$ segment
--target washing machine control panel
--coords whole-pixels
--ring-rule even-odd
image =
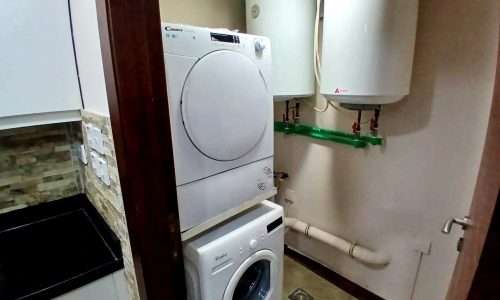
[[[269,234],[265,228],[262,228],[257,231],[248,232],[246,236],[241,236],[240,242],[240,246],[238,250],[238,255],[241,257],[245,257],[252,253],[259,248],[261,248],[265,244],[269,237]]]
[[[210,256],[212,257],[210,262],[211,268],[211,272],[213,275],[217,274],[226,269],[229,268],[235,264],[238,265],[250,255],[267,244],[270,236],[264,228],[262,230],[250,232],[240,237],[239,243],[239,247],[221,247],[220,250],[214,250]]]
[[[248,232],[246,236],[241,238],[240,246],[238,250],[239,257],[245,257],[243,256],[248,255],[253,252],[258,248],[262,248],[273,234],[281,227],[283,227],[283,218],[279,217],[265,226],[259,229],[258,231]]]
[[[269,233],[266,227],[261,227],[260,229],[238,234],[238,241],[235,243],[231,242],[225,247],[220,247],[217,249],[212,249],[209,251],[210,263],[212,270],[212,274],[216,274],[225,269],[230,267],[234,264],[239,265],[238,261],[240,262],[259,249],[266,248],[267,243],[269,243],[271,237],[274,232]]]
[[[270,38],[234,32],[227,29],[221,29],[203,28],[186,25],[167,23],[162,23],[162,36],[164,52],[167,53],[200,58],[208,52],[225,49],[240,52],[252,58],[256,59],[271,60]]]

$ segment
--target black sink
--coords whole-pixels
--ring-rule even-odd
[[[107,225],[89,201],[83,194],[72,197],[18,210],[0,215],[0,299],[4,300],[17,299],[48,299],[60,295],[96,280],[123,268],[123,263],[119,240]]]

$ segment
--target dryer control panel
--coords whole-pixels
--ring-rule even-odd
[[[244,54],[250,58],[254,59],[271,60],[271,45],[270,38],[233,32],[227,29],[219,29],[205,28],[186,25],[167,23],[162,23],[162,32],[163,48],[165,53],[201,58],[208,52],[220,50],[232,50]]]

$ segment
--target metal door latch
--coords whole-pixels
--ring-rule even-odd
[[[451,230],[453,224],[456,224],[461,225],[463,230],[465,230],[469,227],[470,223],[470,220],[467,216],[462,219],[458,218],[451,218],[446,221],[442,229],[442,233],[447,234],[449,234]]]

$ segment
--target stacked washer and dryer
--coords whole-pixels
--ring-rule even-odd
[[[163,48],[167,82],[171,130],[181,231],[185,233],[204,224],[211,224],[222,215],[235,215],[184,242],[185,267],[189,299],[209,299],[268,300],[281,299],[283,259],[283,209],[278,205],[258,198],[273,190],[273,98],[271,84],[271,57],[270,42],[268,38],[238,33],[223,29],[202,28],[184,25],[162,23]]]
[[[314,95],[316,77],[320,92],[328,99],[326,109],[334,100],[349,108],[357,110],[374,109],[380,111],[380,105],[398,101],[409,93],[418,11],[418,0],[395,1],[383,0],[325,0],[322,6],[322,0],[246,0],[247,31],[273,39],[273,58],[270,40],[264,37],[236,33],[228,30],[203,28],[174,24],[162,23],[163,44],[167,83],[181,231],[186,240],[184,244],[188,290],[191,299],[275,300],[281,298],[283,239],[283,209],[277,205],[263,200],[272,195],[273,188],[273,100],[282,101]],[[275,64],[271,69],[271,57]]]

